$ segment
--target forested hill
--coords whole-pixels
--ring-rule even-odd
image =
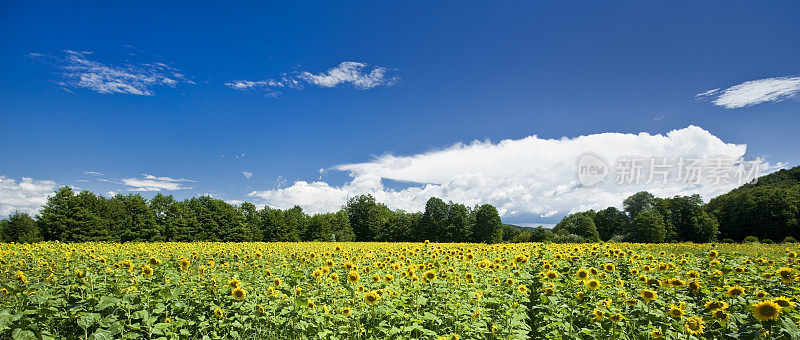
[[[761,239],[767,239],[779,241],[788,236],[800,239],[800,166],[785,170],[781,170],[759,178],[757,182],[752,184],[746,184],[727,193],[711,200],[706,207],[717,219],[719,224],[720,238],[729,238],[735,240],[741,240],[747,236],[755,236]]]

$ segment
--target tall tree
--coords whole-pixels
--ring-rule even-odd
[[[6,242],[27,243],[37,242],[42,240],[39,229],[34,219],[29,214],[16,211],[9,216],[8,220],[4,220],[0,222],[0,232],[2,232],[2,240]]]
[[[261,241],[263,237],[261,230],[260,215],[255,205],[249,202],[245,202],[240,205],[239,209],[242,215],[244,216],[245,226],[249,234],[249,239],[256,241]]]
[[[599,241],[600,237],[595,225],[594,220],[595,212],[590,210],[586,212],[577,213],[567,216],[553,228],[553,233],[560,233],[573,234],[581,237],[588,241]]]
[[[361,195],[356,197],[350,198],[345,208],[348,214],[349,220],[357,241],[374,241],[384,221],[383,217],[388,218],[388,215],[382,216],[382,208],[380,204],[376,203],[374,197],[370,195]]]
[[[448,220],[448,207],[446,203],[440,199],[432,197],[426,202],[425,210],[420,220],[420,228],[423,234],[422,238],[429,240],[432,242],[442,242],[451,241],[446,238],[449,236],[446,231],[446,228]]]
[[[470,213],[469,208],[462,204],[451,203],[448,206],[447,218],[445,231],[446,239],[451,242],[466,242],[470,241],[473,227],[470,222]]]
[[[645,191],[641,191],[625,199],[623,202],[625,212],[628,213],[631,220],[635,218],[641,211],[655,207],[656,203],[655,197],[650,193]]]
[[[172,241],[174,238],[175,231],[173,230],[174,226],[170,224],[170,220],[168,215],[171,205],[175,203],[175,198],[171,195],[164,195],[158,192],[149,202],[149,207],[159,228],[162,232],[163,239],[167,241]]]
[[[346,210],[342,209],[331,216],[331,232],[333,235],[333,240],[340,242],[350,242],[355,241],[355,235],[350,225],[349,218]]]
[[[477,208],[475,214],[475,224],[473,234],[473,241],[483,243],[499,243],[502,239],[502,223],[498,213],[495,207],[485,203]]]
[[[608,208],[598,211],[594,218],[594,222],[599,236],[602,241],[607,241],[616,235],[622,234],[626,227],[628,221],[626,214],[613,207],[608,207]]]
[[[163,237],[161,227],[156,221],[155,215],[148,205],[147,201],[140,194],[130,194],[128,195],[118,195],[111,199],[120,202],[124,210],[124,215],[120,232],[120,241],[162,241]]]
[[[650,243],[659,243],[665,241],[666,231],[663,218],[656,209],[650,208],[638,212],[632,221],[628,233],[631,241],[635,242]]]

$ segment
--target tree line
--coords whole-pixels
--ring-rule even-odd
[[[256,241],[379,241],[392,242],[409,241],[498,243],[502,241],[503,225],[495,207],[488,204],[473,207],[451,202],[447,203],[435,197],[428,200],[424,212],[414,213],[389,209],[386,205],[376,202],[372,195],[363,195],[351,198],[338,212],[308,215],[298,206],[284,210],[268,207],[259,208],[248,202],[236,206],[208,196],[194,197],[180,201],[169,195],[158,194],[149,200],[138,194],[117,195],[109,198],[86,191],[75,193],[69,186],[57,189],[35,217],[18,211],[0,222],[0,236],[4,242],[28,242],[47,241],[78,242],[101,241],[124,242],[173,241],[183,242],[202,241],[224,241],[233,242]]]
[[[109,198],[86,191],[75,193],[68,186],[58,189],[36,216],[16,212],[0,223],[0,240],[8,242],[33,242],[43,240],[58,240],[66,242],[103,241],[385,241],[480,242],[584,242],[607,241],[656,242],[716,242],[760,241],[767,243],[800,239],[800,166],[760,177],[756,183],[746,184],[704,203],[699,195],[659,198],[646,191],[636,193],[623,201],[623,211],[613,207],[570,214],[562,219],[552,230],[541,227],[527,228],[502,224],[496,208],[488,204],[472,207],[435,198],[428,199],[423,213],[411,213],[400,210],[392,210],[369,195],[353,197],[338,212],[308,215],[298,206],[284,210],[267,207],[259,209],[250,202],[236,206],[205,196],[178,201],[171,196],[159,194],[149,200],[137,194],[119,195]]]
[[[717,197],[704,204],[699,195],[659,198],[646,191],[636,193],[623,201],[623,211],[611,207],[597,211],[591,210],[566,216],[550,231],[542,229],[528,235],[531,241],[547,240],[580,242],[590,241],[673,242],[714,242],[720,240],[724,242],[796,242],[800,237],[800,166],[788,170],[784,169],[759,178],[755,183],[749,183]]]

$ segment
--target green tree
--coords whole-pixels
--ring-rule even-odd
[[[498,213],[495,207],[489,204],[485,204],[478,207],[475,212],[475,222],[473,234],[473,241],[481,243],[498,243],[502,241],[502,223]]]
[[[239,207],[239,211],[244,217],[245,222],[245,226],[249,234],[249,239],[256,241],[260,241],[264,238],[261,233],[261,228],[260,215],[255,205],[248,202],[243,202]]]
[[[384,218],[388,218],[388,214],[383,213],[389,210],[377,203],[372,195],[361,195],[356,197],[350,198],[345,208],[352,228],[355,235],[356,241],[365,242],[374,241],[385,221]]]
[[[127,241],[162,241],[163,237],[161,227],[156,220],[155,215],[148,205],[148,203],[140,194],[130,194],[128,195],[117,195],[112,199],[120,203],[124,210],[120,231],[120,240],[124,242]]]
[[[552,231],[547,229],[542,226],[538,226],[532,230],[530,238],[530,242],[539,242],[552,241],[555,236]]]
[[[462,204],[458,204],[450,202],[448,206],[446,225],[445,232],[446,230],[446,239],[451,242],[466,242],[470,241],[473,227],[470,222],[470,213],[469,208]]]
[[[599,241],[600,237],[595,225],[594,220],[595,212],[590,210],[586,212],[576,213],[565,217],[553,228],[552,232],[558,234],[560,233],[573,234],[581,237],[588,241]]]
[[[316,214],[308,218],[307,227],[303,240],[308,241],[331,241],[332,229],[331,221],[333,214]]]
[[[38,226],[36,222],[29,214],[16,211],[9,216],[8,220],[3,220],[0,223],[0,232],[2,232],[2,240],[6,242],[27,243],[37,242],[42,240]]]
[[[623,233],[628,222],[627,216],[625,214],[614,207],[609,207],[599,211],[595,214],[594,222],[599,236],[602,241],[609,241],[613,236],[618,235]]]
[[[448,207],[446,203],[440,199],[432,197],[426,202],[425,210],[421,217],[419,228],[422,233],[421,237],[432,242],[445,242],[450,241],[446,238],[449,236],[446,230],[448,219]]]
[[[625,199],[623,202],[625,212],[628,213],[631,220],[635,218],[641,211],[655,207],[656,203],[655,197],[651,193],[644,191],[635,194]]]
[[[163,239],[166,241],[172,241],[175,235],[174,226],[170,223],[169,214],[170,206],[176,202],[172,195],[165,195],[158,193],[150,200],[148,205],[155,219],[157,225],[162,232]]]
[[[650,208],[638,212],[632,221],[629,228],[628,233],[630,241],[645,243],[659,243],[664,242],[666,235],[666,230],[663,218],[656,209]]]
[[[331,221],[331,232],[335,241],[342,242],[350,242],[355,241],[355,235],[350,225],[349,218],[346,210],[342,209],[331,215],[330,217]]]

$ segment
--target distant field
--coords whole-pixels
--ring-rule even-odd
[[[677,339],[738,337],[797,338],[800,315],[794,307],[798,296],[795,246],[767,245],[621,244],[512,244],[504,245],[392,243],[95,243],[67,244],[47,242],[29,245],[0,245],[0,266],[2,273],[0,332],[3,338],[292,338],[419,338],[488,339],[525,338],[646,339],[662,337]]]

